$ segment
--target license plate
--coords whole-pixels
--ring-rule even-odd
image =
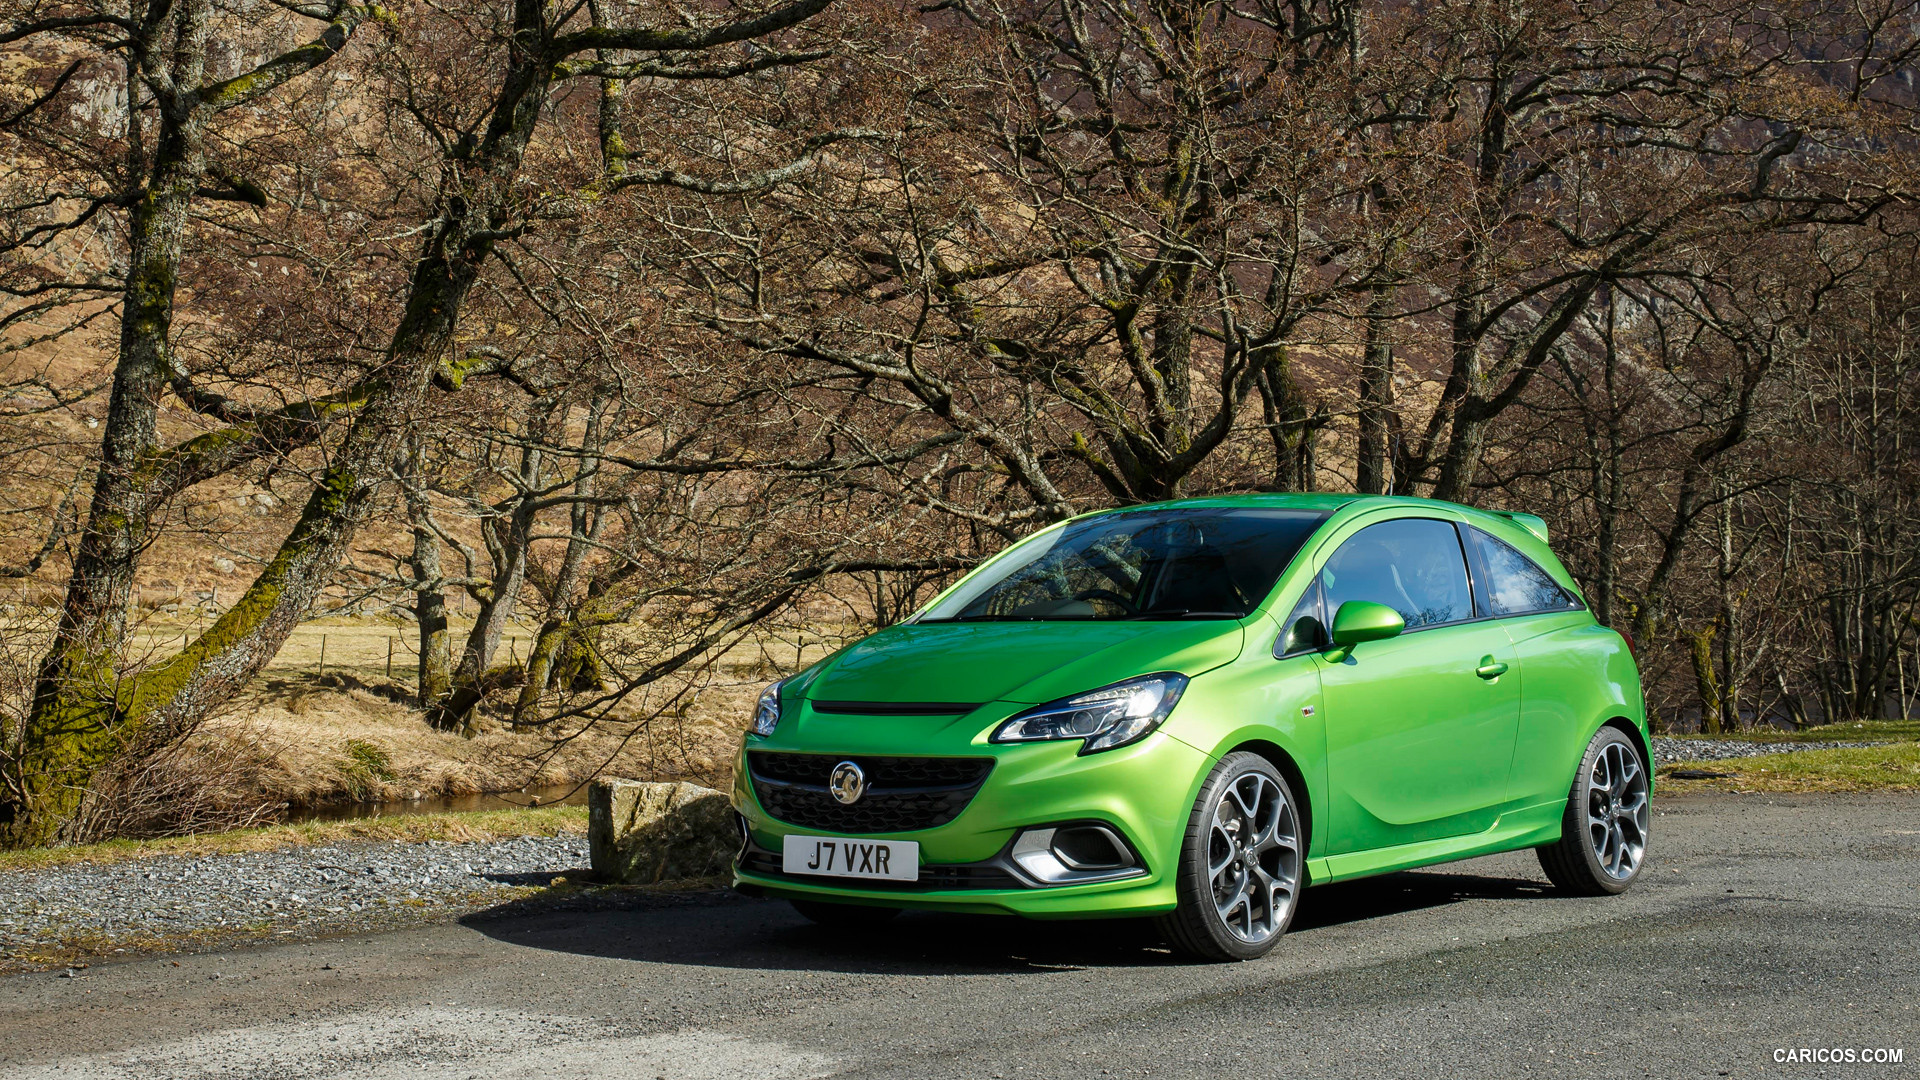
[[[853,840],[788,834],[783,841],[783,871],[788,874],[904,881],[918,881],[918,842]]]

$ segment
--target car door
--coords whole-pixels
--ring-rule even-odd
[[[1521,698],[1517,653],[1502,627],[1477,613],[1459,532],[1453,522],[1430,518],[1398,518],[1368,526],[1347,538],[1324,564],[1317,582],[1329,623],[1343,602],[1361,600],[1393,606],[1407,623],[1398,637],[1359,644],[1346,655],[1320,654],[1333,828],[1329,855],[1475,833],[1491,827],[1502,805],[1516,738]]]

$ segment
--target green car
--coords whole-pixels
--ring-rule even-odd
[[[1154,916],[1175,948],[1200,958],[1248,959],[1265,954],[1289,925],[1304,887],[1532,846],[1553,883],[1578,895],[1620,893],[1646,860],[1652,775],[1641,685],[1628,641],[1595,621],[1535,517],[1417,499],[1328,495],[1255,495],[1178,501],[1082,516],[1026,537],[948,588],[919,613],[767,688],[745,739],[732,795],[744,833],[735,886],[784,899],[823,924],[859,925],[906,907],[1048,918]]]

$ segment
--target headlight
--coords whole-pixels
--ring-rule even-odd
[[[773,734],[781,718],[780,691],[786,680],[782,680],[769,685],[760,695],[751,727],[752,734],[759,736],[769,736]]]
[[[1151,732],[1167,717],[1183,693],[1188,678],[1176,673],[1160,673],[1139,677],[1030,709],[1003,722],[990,737],[990,742],[999,743],[1084,738],[1083,754],[1130,744]]]

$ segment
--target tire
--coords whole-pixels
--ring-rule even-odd
[[[1566,893],[1583,896],[1617,895],[1629,888],[1644,866],[1649,838],[1650,810],[1649,768],[1636,744],[1616,727],[1602,727],[1589,744],[1569,793],[1559,842],[1535,848],[1542,867],[1553,884]]]
[[[1160,932],[1177,951],[1192,958],[1213,961],[1245,961],[1263,956],[1273,948],[1290,923],[1296,909],[1302,880],[1303,854],[1296,798],[1285,778],[1263,756],[1237,751],[1218,762],[1201,788],[1184,835],[1176,872],[1177,908],[1156,920]]]
[[[788,902],[798,913],[810,921],[823,927],[839,930],[850,930],[877,927],[900,914],[901,909],[795,899]]]

